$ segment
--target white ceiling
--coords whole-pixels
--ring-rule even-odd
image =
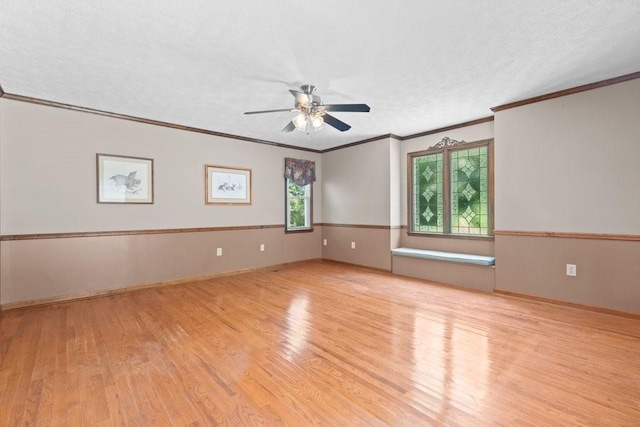
[[[481,1],[287,0],[264,1],[176,0],[0,0],[0,85],[8,93],[290,145],[321,150],[390,133],[404,136],[489,116],[493,106],[640,71],[640,0],[507,0]],[[289,112],[246,116],[244,111],[293,107],[294,99],[288,91],[306,83],[314,84],[325,103],[368,103],[371,113],[334,113],[353,128],[344,134],[328,126],[308,136],[302,132],[280,133],[294,114]]]

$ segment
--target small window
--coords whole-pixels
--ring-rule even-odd
[[[285,179],[286,191],[286,231],[290,232],[295,231],[312,231],[312,184],[301,186],[289,179]]]
[[[426,151],[409,154],[409,221],[411,233],[448,235],[453,236],[491,236],[493,231],[492,167],[492,140],[481,141],[474,143],[458,142],[446,138]]]

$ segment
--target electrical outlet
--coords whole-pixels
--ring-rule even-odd
[[[323,245],[326,246],[327,246],[327,239],[323,239]]]
[[[566,275],[569,276],[576,276],[577,274],[577,269],[576,265],[572,264],[567,264],[566,267]]]
[[[260,251],[265,251],[265,244],[260,244]]]
[[[353,240],[351,243],[351,247],[352,249],[356,249],[356,244]]]
[[[222,248],[217,248],[216,252],[216,256],[222,256]]]

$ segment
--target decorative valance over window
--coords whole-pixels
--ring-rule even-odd
[[[316,181],[315,166],[315,162],[312,161],[290,158],[285,158],[285,164],[284,175],[286,179],[293,180],[298,186],[305,186],[315,181]]]

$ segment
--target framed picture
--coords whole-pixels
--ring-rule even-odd
[[[205,204],[243,204],[250,205],[252,202],[252,197],[251,186],[252,182],[251,169],[238,168],[234,168],[212,165],[205,165]]]
[[[97,203],[153,204],[153,159],[104,154],[97,153]]]

